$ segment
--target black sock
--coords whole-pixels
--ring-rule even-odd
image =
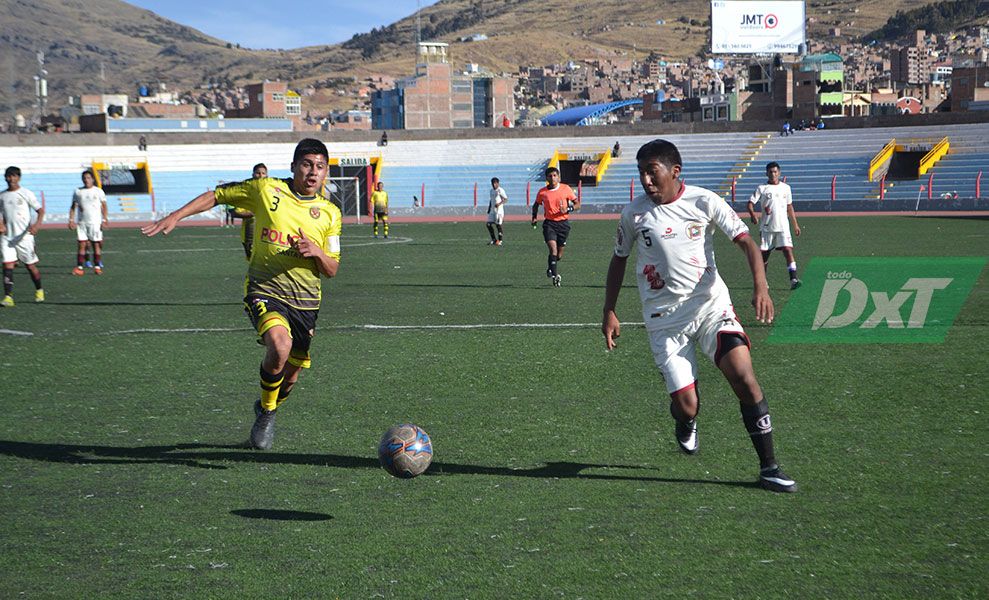
[[[557,276],[557,262],[558,260],[555,254],[550,254],[548,258],[548,267],[553,277]]]
[[[36,290],[42,289],[41,277],[40,272],[28,272],[35,286]]]
[[[3,279],[4,295],[9,297],[12,293],[13,281],[13,268],[3,268]]]
[[[767,404],[765,398],[756,404],[752,405],[740,403],[740,408],[744,425],[749,434],[760,461],[760,468],[766,468],[776,465],[775,460],[771,421]]]
[[[503,229],[502,225],[496,225],[498,233],[497,238],[500,242],[503,238]]]
[[[80,269],[84,266],[86,255],[85,253],[78,253],[77,256],[77,265]]]
[[[488,231],[491,238],[491,241],[496,241],[495,229],[494,228],[493,224],[489,223],[488,222],[487,227]]]

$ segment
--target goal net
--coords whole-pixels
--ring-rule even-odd
[[[360,182],[357,177],[327,177],[324,184],[323,194],[333,202],[340,208],[343,215],[356,215],[358,224],[360,223],[362,210]]]

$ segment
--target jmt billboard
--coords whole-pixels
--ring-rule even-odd
[[[801,44],[805,44],[805,3],[801,1],[751,1],[711,0],[712,53],[797,53]]]

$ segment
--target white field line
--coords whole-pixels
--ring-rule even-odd
[[[455,331],[489,329],[547,329],[592,328],[600,327],[600,323],[490,323],[484,324],[408,325],[388,325],[368,324],[342,325],[322,327],[323,330],[403,331],[428,330],[440,330]],[[100,332],[94,335],[105,336],[144,334],[164,334],[244,332],[253,331],[251,327],[203,328],[141,328]],[[33,332],[0,329],[0,334],[20,336],[35,336]],[[53,337],[71,335],[67,332],[37,334],[44,337]],[[644,326],[644,322],[624,322],[623,326]]]
[[[24,331],[5,329],[0,329],[0,334],[4,335],[19,336],[27,337],[34,336],[34,333],[28,331]]]

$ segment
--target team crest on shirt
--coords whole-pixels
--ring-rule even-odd
[[[314,219],[319,219],[321,212],[320,214],[320,209],[317,207],[312,207],[309,212],[310,216]]]
[[[703,229],[703,225],[699,223],[693,222],[695,223],[688,223],[686,229],[688,239],[693,240],[700,238],[702,235]]]

